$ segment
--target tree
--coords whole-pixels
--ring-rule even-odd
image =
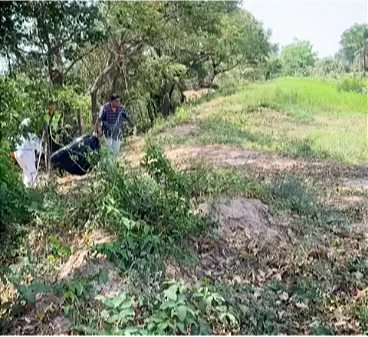
[[[327,57],[316,61],[314,71],[315,75],[323,77],[337,77],[342,74],[345,70],[341,62],[336,58]]]
[[[103,12],[110,27],[110,35],[103,48],[105,63],[100,65],[99,69],[92,80],[90,91],[92,103],[92,116],[96,118],[97,108],[97,93],[103,89],[106,97],[108,92],[116,91],[117,87],[128,97],[133,90],[136,97],[138,91],[143,97],[148,93],[150,97],[148,104],[155,110],[165,114],[175,106],[168,97],[172,96],[173,92],[181,86],[181,80],[186,73],[186,69],[195,63],[194,56],[198,59],[202,59],[200,47],[204,36],[209,35],[215,31],[219,35],[221,19],[224,15],[237,8],[237,2],[213,2],[108,2],[103,5]],[[145,66],[152,65],[151,69]]]
[[[31,61],[34,67],[39,66],[38,73],[43,75],[46,65],[46,72],[53,84],[63,84],[63,79],[76,63],[92,50],[94,46],[104,38],[99,26],[100,15],[98,8],[94,3],[78,1],[31,1],[29,2],[5,2],[5,6],[1,5],[2,19],[2,29],[3,37],[1,41],[1,50],[9,59],[13,54],[18,66]]]
[[[354,24],[353,26],[343,32],[340,42],[341,50],[340,48],[340,53],[343,59],[352,67],[356,62],[362,71],[367,71],[368,43],[368,24]]]
[[[13,51],[15,51],[17,46],[22,40],[26,35],[25,29],[23,24],[25,9],[28,6],[27,3],[19,1],[2,1],[0,8],[0,52],[3,53]]]
[[[308,68],[313,66],[316,60],[316,54],[313,50],[311,43],[308,41],[302,41],[295,39],[293,43],[289,45],[283,46],[281,53],[281,58],[283,69],[284,74],[288,76],[303,76],[307,74]]]
[[[222,17],[221,29],[219,34],[207,39],[207,53],[213,69],[213,74],[211,83],[217,75],[233,69],[238,66],[256,66],[259,62],[264,61],[270,50],[270,45],[268,40],[269,34],[265,32],[261,24],[259,24],[249,12],[241,10]]]

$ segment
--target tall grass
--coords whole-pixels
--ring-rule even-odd
[[[235,103],[239,102],[247,102],[248,105],[262,105],[274,107],[287,112],[291,112],[295,111],[295,114],[306,112],[312,115],[324,115],[341,116],[346,115],[350,116],[354,114],[367,114],[367,96],[353,92],[343,92],[338,90],[338,82],[332,81],[326,81],[313,78],[279,78],[273,81],[253,84],[238,93],[232,97]]]

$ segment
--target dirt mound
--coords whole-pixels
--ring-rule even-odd
[[[269,261],[282,261],[281,255],[287,239],[283,236],[284,228],[270,217],[267,206],[258,200],[238,197],[234,198],[223,198],[200,205],[198,211],[215,219],[218,224],[218,241],[204,237],[196,239],[187,245],[194,246],[198,259],[197,263],[189,265],[176,265],[167,261],[167,273],[168,277],[180,278],[192,284],[199,282],[204,276],[216,282],[245,283],[257,276],[259,282],[265,281],[268,277],[278,273],[278,268],[263,268]],[[261,266],[260,262],[263,258],[267,261]]]
[[[211,216],[214,216],[219,225],[218,229],[220,235],[226,239],[229,238],[233,238],[233,234],[239,235],[241,231],[241,237],[246,237],[248,242],[250,240],[253,246],[260,246],[272,243],[279,243],[283,241],[282,237],[278,231],[272,219],[269,215],[267,206],[260,201],[255,199],[249,199],[241,197],[235,198],[223,198],[213,203],[211,207]]]

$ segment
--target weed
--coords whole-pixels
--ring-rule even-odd
[[[367,85],[367,84],[363,79],[354,77],[345,77],[344,79],[340,81],[337,87],[339,91],[351,92],[360,93],[364,93],[364,90]]]
[[[356,303],[355,314],[362,328],[362,334],[365,335],[368,333],[368,295],[365,295],[361,300]]]
[[[155,232],[154,228],[142,222],[135,222],[123,217],[121,220],[121,226],[126,228],[120,231],[120,240],[113,242],[109,242],[96,245],[92,250],[95,253],[104,255],[111,261],[116,263],[116,264],[121,270],[126,271],[130,270],[134,264],[140,265],[147,260],[151,260],[151,264],[157,263],[159,254],[162,252],[162,242],[159,236]]]
[[[163,283],[158,293],[152,297],[146,298],[140,296],[137,300],[133,300],[134,296],[130,296],[124,293],[120,293],[113,299],[101,296],[95,297],[104,304],[107,309],[101,310],[101,315],[105,322],[104,329],[104,333],[111,333],[144,335],[151,334],[155,335],[180,334],[208,334],[212,333],[214,328],[221,326],[226,330],[231,331],[235,331],[238,324],[238,319],[227,304],[222,296],[212,291],[207,287],[202,287],[197,289],[187,287],[174,281],[168,281]]]
[[[260,199],[264,201],[269,201],[266,185],[252,177],[244,171],[235,170],[216,169],[200,162],[194,162],[191,167],[191,168],[187,173],[191,197],[199,199],[204,196],[237,195],[241,195],[247,197]]]
[[[71,252],[71,251],[70,247],[62,246],[59,241],[57,237],[53,236],[50,236],[51,245],[50,248],[50,252],[53,256],[60,257],[64,257],[70,254]]]
[[[276,200],[278,206],[284,209],[289,209],[301,215],[308,216],[316,216],[319,209],[319,204],[317,200],[316,196],[312,191],[307,189],[305,185],[295,175],[286,174],[278,177],[275,181],[270,187],[270,192]]]

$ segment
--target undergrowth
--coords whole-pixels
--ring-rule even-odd
[[[29,209],[31,220],[28,236],[28,246],[18,252],[18,262],[3,270],[2,283],[13,286],[15,294],[0,308],[5,330],[11,326],[11,319],[36,303],[40,295],[50,293],[61,299],[59,304],[50,307],[43,313],[37,313],[37,319],[43,322],[60,310],[70,323],[69,331],[88,334],[225,334],[230,333],[253,334],[285,334],[296,333],[327,334],[343,331],[353,332],[351,327],[337,328],[330,312],[345,303],[344,311],[361,324],[361,331],[366,331],[367,319],[364,296],[352,305],[351,293],[368,286],[367,251],[360,240],[349,232],[350,221],[343,213],[326,206],[320,198],[316,188],[289,174],[283,174],[269,180],[245,171],[218,169],[196,162],[185,172],[176,171],[158,148],[151,146],[147,150],[139,169],[132,171],[102,159],[89,177],[64,191],[51,184],[36,190],[38,196]],[[264,255],[253,253],[246,257],[253,262],[255,277],[242,284],[210,283],[203,278],[195,287],[166,278],[166,258],[195,263],[196,248],[188,246],[189,238],[208,236],[214,223],[193,211],[199,203],[226,195],[259,199],[268,205],[272,216],[286,210],[293,215],[288,229],[296,236],[297,244],[289,244],[283,254],[279,247],[274,247],[274,253],[280,254],[276,261],[270,253],[267,264],[259,264]],[[55,278],[58,269],[74,253],[70,243],[77,234],[90,232],[97,227],[115,235],[107,242],[89,245],[88,259],[97,260],[103,256],[110,264],[87,276],[74,275],[67,279]],[[101,290],[116,271],[109,269],[111,263],[115,265],[119,275],[125,279],[123,291],[112,297],[102,295]],[[256,268],[271,270],[277,277],[264,277],[265,272]]]

